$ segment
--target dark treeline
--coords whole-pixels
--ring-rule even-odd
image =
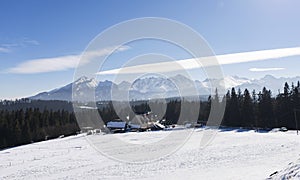
[[[48,139],[55,138],[61,135],[70,135],[74,134],[80,130],[77,124],[74,113],[64,110],[55,110],[57,111],[43,109],[43,111],[37,108],[26,108],[28,109],[8,110],[0,110],[0,149],[40,141]]]
[[[297,113],[300,108],[300,101],[299,90],[300,86],[299,81],[296,86],[293,83],[290,87],[288,83],[285,83],[283,93],[279,93],[277,96],[273,97],[271,91],[265,88],[261,91],[257,93],[255,91],[249,92],[246,88],[243,93],[239,89],[237,92],[234,88],[225,95],[224,99],[226,99],[226,107],[224,117],[222,123],[223,126],[237,127],[258,128],[265,128],[286,127],[289,129],[298,129],[298,125],[300,122],[300,117],[297,118],[298,113]],[[211,102],[216,98],[211,98]]]
[[[31,100],[27,98],[22,98],[24,99],[17,99],[13,101],[11,100],[0,100],[0,110],[7,110],[11,111],[13,110],[17,110],[29,108],[37,108],[42,111],[46,109],[55,111],[59,110],[63,110],[71,112],[73,112],[73,107],[71,102],[56,100]]]

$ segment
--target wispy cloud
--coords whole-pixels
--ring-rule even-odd
[[[194,69],[204,67],[217,65],[215,63],[211,63],[212,57],[203,57],[201,58],[197,58],[181,60],[174,61],[168,62],[139,65],[135,66],[125,67],[121,69],[115,69],[104,71],[99,72],[96,74],[103,74],[101,75],[110,74],[132,74],[148,72],[150,69],[152,73],[159,72],[170,72],[175,71],[182,70],[182,68],[187,69]],[[288,57],[295,56],[300,56],[300,47],[293,47],[295,48],[290,48],[276,49],[266,50],[247,52],[219,55],[216,56],[220,65],[224,65],[231,64],[251,62],[258,61]]]
[[[10,49],[9,48],[1,47],[0,48],[0,53],[9,53],[10,51]]]
[[[35,40],[28,38],[22,38],[20,39],[12,41],[14,42],[4,43],[0,44],[0,53],[9,53],[13,52],[13,49],[19,48],[23,48],[29,46],[36,46],[40,44],[37,40]]]
[[[261,72],[272,71],[276,71],[285,70],[285,68],[250,68],[249,71],[256,72]]]
[[[36,40],[35,40],[28,38],[23,38],[23,39],[20,44],[24,46],[29,45],[40,45],[40,43]]]
[[[8,73],[23,74],[31,74],[42,73],[59,71],[63,71],[75,68],[77,67],[80,60],[81,55],[70,55],[66,56],[62,56],[50,58],[45,58],[29,60],[17,65],[17,66],[11,68],[5,71]],[[85,62],[81,62],[81,65],[88,63],[91,58],[107,55],[117,47],[110,47],[96,51],[85,52]],[[117,51],[123,51],[128,49],[130,47],[126,46],[123,46],[119,48],[118,47]]]
[[[79,57],[78,55],[73,55],[69,56],[64,56],[52,58],[46,58],[30,60],[22,63],[14,67],[7,70],[8,73],[25,74],[30,74],[47,72],[60,71],[70,69],[76,67],[78,63]]]
[[[25,37],[25,38],[18,39],[13,41],[9,43],[4,43],[0,45],[3,47],[11,48],[14,47],[24,47],[32,45],[39,45],[40,43],[36,40]]]

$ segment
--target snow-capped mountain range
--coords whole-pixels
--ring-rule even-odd
[[[31,97],[31,99],[52,100],[61,100],[72,101],[72,91],[74,90],[73,98],[80,101],[93,100],[94,98],[98,101],[105,100],[139,100],[153,98],[188,96],[194,95],[196,91],[200,95],[206,96],[211,94],[211,83],[221,83],[221,80],[215,79],[207,79],[203,81],[198,81],[200,80],[193,81],[182,75],[177,75],[168,79],[161,77],[148,77],[137,79],[132,83],[124,81],[118,84],[108,80],[99,82],[92,78],[82,77],[74,82],[63,87],[52,90],[48,92],[43,92]],[[258,92],[264,87],[271,90],[275,96],[280,89],[282,91],[284,83],[287,82],[291,84],[292,82],[297,83],[300,79],[300,77],[287,78],[285,77],[277,78],[271,75],[267,75],[260,79],[249,79],[236,76],[228,76],[224,77],[225,89],[231,89],[232,87],[241,88],[242,92],[246,88],[251,91],[254,89]]]

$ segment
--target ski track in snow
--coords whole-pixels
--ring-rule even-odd
[[[0,151],[0,179],[106,179],[266,179],[274,172],[281,171],[277,176],[272,177],[279,180],[286,171],[291,169],[299,171],[300,167],[292,163],[300,158],[300,136],[297,136],[295,131],[268,133],[257,133],[253,131],[247,131],[237,132],[237,130],[219,131],[213,141],[207,146],[203,148],[199,147],[200,141],[203,134],[203,129],[196,129],[190,138],[183,147],[174,153],[157,161],[145,163],[127,163],[115,161],[106,157],[94,149],[87,141],[84,135],[80,135],[74,136],[31,144]],[[92,135],[101,138],[107,136],[122,136],[133,143],[137,141],[143,141],[152,140],[167,132],[156,132],[104,135]],[[180,136],[184,130],[178,130],[176,135]],[[173,142],[167,142],[166,146],[172,145]],[[117,151],[118,147],[114,147],[111,151]],[[129,148],[131,144],[127,144],[129,150],[134,150]],[[158,147],[157,151],[164,147]]]

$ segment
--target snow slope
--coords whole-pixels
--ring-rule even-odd
[[[268,179],[275,179],[273,180],[278,179],[278,180],[287,179],[292,179],[297,180],[295,179],[300,179],[300,160],[299,158],[296,162],[292,162],[288,164],[288,166],[284,169],[278,172],[279,171],[275,171],[273,175],[269,177],[271,178]]]
[[[110,159],[93,149],[87,141],[85,136],[81,135],[41,142],[0,151],[0,179],[107,179],[266,179],[274,172],[285,168],[289,163],[299,159],[300,137],[293,131],[286,132],[258,133],[253,131],[233,130],[219,130],[214,140],[206,148],[199,148],[199,142],[205,130],[203,129],[196,129],[188,141],[184,144],[182,148],[169,156],[160,159],[153,162],[143,163],[126,163]],[[132,133],[105,135],[92,135],[103,140],[116,136],[125,140],[133,144],[139,142],[150,143],[166,135],[167,131],[154,132]],[[116,152],[120,149],[134,151],[130,144],[127,144],[123,147],[110,147],[111,151]],[[168,141],[162,146],[152,150],[161,151],[165,148],[172,145],[173,141]],[[179,130],[175,132],[175,136],[180,136],[187,130]]]

